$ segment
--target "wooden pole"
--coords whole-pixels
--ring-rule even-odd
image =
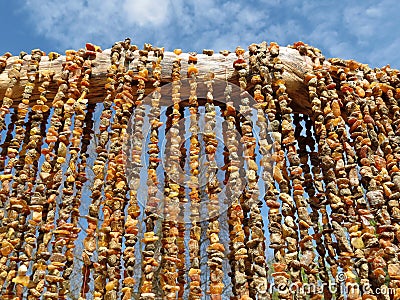
[[[285,47],[280,47],[280,52],[279,56],[284,66],[285,71],[283,75],[286,82],[287,91],[292,100],[292,108],[295,113],[311,114],[311,105],[308,98],[307,86],[304,83],[304,75],[307,71],[312,70],[313,65],[309,57],[300,55],[297,50]],[[225,80],[237,85],[238,76],[233,67],[233,63],[237,57],[233,52],[227,56],[220,54],[216,54],[209,56],[202,54],[197,55],[198,61],[197,66],[199,70],[199,78],[205,77],[210,71],[214,72],[216,79]],[[90,93],[88,97],[89,103],[96,103],[101,102],[104,98],[107,69],[110,65],[110,54],[111,50],[107,49],[97,55],[93,63]],[[40,64],[39,71],[44,71],[48,70],[54,72],[54,77],[53,84],[49,87],[50,92],[48,96],[50,102],[57,90],[56,80],[61,77],[62,63],[65,62],[65,56],[61,56],[57,59],[50,62],[48,57],[44,56],[41,60]],[[20,80],[14,88],[13,93],[14,107],[18,106],[27,78],[27,68],[30,55],[25,56]],[[165,52],[162,62],[162,85],[171,82],[171,76],[172,64],[176,55],[172,52]],[[18,57],[14,56],[7,59],[7,67],[0,75],[0,100],[3,98],[9,82],[8,71],[12,68],[12,64]],[[187,52],[180,55],[182,64],[182,78],[186,77],[187,62],[189,55]],[[36,88],[32,94],[33,100],[39,96],[39,92]],[[146,87],[146,93],[150,93],[153,88],[150,82]],[[135,59],[139,55],[138,51],[135,51]],[[149,60],[154,59],[150,51]],[[133,70],[136,71],[135,65],[133,62]],[[40,75],[38,80],[41,81]]]

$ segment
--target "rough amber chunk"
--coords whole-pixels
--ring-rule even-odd
[[[176,48],[178,49],[175,49],[173,50],[174,54],[179,55],[182,53],[182,49]]]
[[[11,243],[6,240],[4,240],[2,241],[2,245],[1,252],[3,256],[5,256],[9,255],[14,249],[14,247]]]
[[[12,279],[12,283],[13,282],[17,284],[20,284],[26,287],[29,285],[30,279],[29,281],[29,276],[22,275],[18,275],[18,276]]]

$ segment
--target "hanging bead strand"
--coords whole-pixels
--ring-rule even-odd
[[[249,297],[249,288],[245,271],[245,265],[244,261],[247,256],[247,251],[245,247],[244,240],[245,234],[243,228],[243,220],[244,216],[242,207],[239,199],[242,193],[243,180],[239,174],[239,168],[240,162],[238,152],[239,137],[236,128],[236,114],[237,110],[234,105],[232,97],[232,86],[227,82],[224,94],[226,103],[226,107],[223,113],[226,124],[226,129],[224,137],[224,143],[226,146],[226,156],[224,169],[226,169],[225,183],[226,197],[230,198],[231,204],[228,209],[228,216],[230,244],[229,247],[230,248],[229,259],[231,268],[232,294],[238,299]]]
[[[213,73],[209,73],[206,83],[207,87],[206,102],[205,106],[204,129],[203,138],[208,169],[206,176],[206,191],[209,203],[207,207],[210,216],[207,232],[210,240],[210,244],[207,249],[209,257],[210,277],[210,291],[211,299],[217,299],[222,296],[224,285],[223,281],[224,275],[222,268],[222,262],[226,256],[224,254],[225,248],[220,239],[220,231],[221,227],[218,218],[220,214],[219,195],[222,190],[216,174],[218,169],[215,157],[218,145],[218,142],[215,130],[216,122],[215,118],[216,114],[215,106],[213,102]]]
[[[17,83],[20,81],[22,68],[23,64],[23,57],[13,60],[11,71],[8,72],[8,76],[9,80],[6,91],[1,103],[0,112],[0,132],[2,133],[6,126],[5,121],[5,117],[10,111],[10,109],[13,104],[13,98],[15,91]],[[24,92],[29,91],[28,89],[32,88],[32,84],[28,76],[28,83],[25,85]],[[12,55],[5,55],[6,59]],[[4,65],[6,64],[4,61]]]
[[[25,187],[26,180],[30,180],[29,168],[33,161],[25,160],[28,141],[25,137],[26,133],[31,134],[31,127],[29,122],[25,125],[26,116],[32,120],[33,112],[29,113],[29,105],[39,71],[39,62],[43,54],[40,50],[36,49],[32,51],[28,67],[28,81],[24,87],[23,100],[18,105],[17,111],[18,115],[15,127],[15,135],[8,150],[8,155],[10,158],[5,169],[5,173],[11,174],[12,170],[15,169],[15,176],[10,176],[9,180],[3,181],[3,190],[7,191],[9,187],[9,182],[13,179],[8,199],[7,216],[10,223],[7,224],[7,230],[10,234],[10,238],[19,241],[10,250],[8,254],[12,254],[8,258],[9,262],[8,267],[8,285],[6,282],[6,294],[13,295],[15,291],[18,297],[22,297],[23,287],[28,285],[29,281],[26,275],[29,266],[29,262],[23,247],[25,230],[27,228],[26,219],[29,212],[29,193],[32,187],[29,185]],[[35,127],[32,133],[35,133],[36,129]],[[23,263],[18,266],[19,262]],[[38,124],[35,121],[34,125]]]
[[[259,299],[269,299],[267,273],[268,268],[266,263],[265,248],[266,248],[265,241],[264,225],[262,216],[260,210],[262,206],[258,189],[258,165],[256,162],[256,153],[248,160],[249,176],[252,191],[252,202],[250,208],[250,218],[251,238],[247,243],[249,250],[249,256],[252,262],[252,277],[253,275],[252,288],[255,296]],[[261,86],[262,80],[260,74],[260,60],[265,57],[266,51],[266,44],[258,45],[253,44],[249,46],[249,65],[251,80],[251,84],[255,85],[253,93],[253,98],[255,102],[252,106],[253,110],[257,112],[256,119],[256,123],[259,129],[258,141],[260,149],[261,158],[259,163],[262,168],[259,172],[271,171],[269,162],[265,162],[271,156],[261,156],[268,153],[271,148],[267,140],[267,125],[264,109],[266,104],[264,101],[265,97],[262,93]],[[250,136],[254,134],[249,131]],[[267,167],[266,171],[263,166]]]
[[[18,276],[12,280],[17,283],[16,287],[17,297],[22,297],[24,283],[24,279],[28,281],[28,277],[24,273],[29,267],[29,261],[32,257],[31,249],[31,245],[24,245],[27,239],[31,242],[35,240],[34,232],[36,228],[28,221],[31,208],[30,203],[30,196],[32,192],[33,183],[36,176],[37,165],[37,161],[40,155],[40,151],[41,141],[41,127],[43,118],[42,109],[45,114],[49,110],[49,106],[43,105],[47,100],[42,94],[40,98],[36,101],[38,105],[34,105],[30,114],[30,126],[26,126],[26,132],[29,137],[29,143],[25,139],[19,152],[19,162],[15,165],[16,169],[12,192],[10,199],[10,203],[14,202],[16,205],[28,206],[28,209],[22,209],[18,218],[20,221],[20,228],[25,228],[20,236],[20,250],[17,261],[21,262],[18,269]],[[39,73],[39,64],[44,53],[39,50],[33,50],[31,56],[31,62],[34,62],[32,66],[30,63],[30,72],[34,72],[36,79]],[[38,88],[43,89],[43,84]],[[25,221],[25,226],[21,223]]]
[[[293,189],[293,197],[294,203],[285,217],[285,224],[282,225],[288,236],[287,240],[289,253],[286,254],[285,258],[290,267],[291,278],[294,285],[301,287],[303,279],[301,273],[303,269],[304,280],[308,283],[308,267],[312,267],[313,262],[315,255],[312,249],[312,238],[308,233],[308,228],[312,225],[307,210],[307,203],[304,198],[304,190],[302,184],[304,180],[303,171],[300,166],[300,160],[296,148],[296,141],[295,141],[292,115],[292,110],[290,106],[291,100],[286,92],[285,82],[282,76],[284,68],[278,55],[273,60],[273,83],[276,87],[276,97],[278,100],[280,110],[282,114],[282,148],[286,150],[286,158],[288,162],[283,164],[283,178],[288,177],[288,179],[284,179],[280,185],[281,195],[290,199],[288,193],[291,188],[289,178]],[[297,297],[304,298],[306,294],[300,289],[298,289]],[[279,50],[279,46],[271,43],[270,48],[270,52],[275,47]],[[297,223],[295,220],[295,212],[298,217]],[[289,166],[287,172],[285,166],[287,163]],[[296,232],[299,232],[300,241]]]
[[[351,137],[359,141],[362,140],[362,134],[360,135],[350,126],[348,131],[342,131],[346,141],[344,145],[347,160],[347,164],[352,167],[348,172],[349,183],[351,188],[351,193],[354,198],[349,198],[350,203],[346,203],[350,209],[348,209],[350,217],[350,221],[351,227],[348,228],[350,237],[350,241],[355,251],[354,265],[361,285],[364,290],[367,290],[366,294],[370,293],[366,287],[370,286],[370,283],[368,279],[368,265],[363,250],[365,246],[363,239],[362,231],[360,229],[365,226],[365,220],[361,212],[366,208],[365,196],[360,184],[356,162],[361,160],[357,158],[356,153],[350,143],[354,145],[347,136],[347,132],[349,132]],[[343,69],[339,68],[335,75],[333,72],[332,76],[338,75],[338,79],[340,80],[340,87],[344,95],[344,102],[349,120],[354,118],[354,116],[358,116],[361,111],[357,108],[353,110],[349,110],[354,104],[358,104],[365,101],[365,98],[358,102],[357,98],[361,96],[365,96],[357,86],[365,80],[360,81],[358,77],[348,75]],[[369,221],[367,227],[369,232],[374,230]],[[348,88],[347,85],[355,87],[355,93],[350,93],[352,88]]]
[[[379,216],[384,200],[383,190],[377,187],[379,178],[374,176],[377,172],[374,162],[377,162],[380,166],[379,155],[372,155],[372,142],[376,133],[373,126],[371,126],[371,117],[369,117],[369,105],[374,98],[373,89],[369,89],[365,94],[365,98],[358,95],[359,91],[353,89],[353,77],[348,75],[350,68],[339,68],[336,72],[340,80],[340,86],[341,90],[344,94],[344,99],[348,113],[351,117],[353,124],[350,128],[349,132],[354,140],[355,149],[362,165],[360,172],[362,184],[367,187],[366,197],[368,205],[363,197],[358,199],[358,213],[362,216],[360,222],[362,226],[369,230],[363,234],[358,229],[357,223],[352,229],[351,236],[352,245],[360,249],[375,247],[378,241],[374,234],[376,230],[377,226],[381,225],[382,220]],[[362,253],[368,261],[373,262],[369,267],[360,260],[359,264],[365,268],[360,271],[362,285],[370,287],[376,282],[383,283],[382,278],[387,276],[382,267],[382,256],[376,257],[369,251]],[[376,117],[376,124],[380,122],[381,117],[379,113]],[[369,278],[364,278],[367,276],[366,267],[370,270]],[[372,280],[372,277],[381,278],[378,281]],[[365,175],[369,177],[368,184],[365,179]],[[369,211],[374,215],[368,216]],[[356,116],[359,120],[354,122]],[[369,203],[370,211],[367,209]],[[367,88],[369,84],[365,82]],[[380,152],[378,148],[376,154]],[[361,195],[365,193],[360,191]],[[376,88],[375,92],[379,92]],[[354,109],[350,110],[351,106]]]
[[[51,190],[47,190],[50,195],[54,195],[54,202],[59,193],[59,188],[61,185],[63,176],[64,164],[69,165],[69,161],[67,153],[70,142],[70,135],[76,133],[75,122],[72,125],[72,120],[75,116],[75,112],[74,105],[82,94],[79,90],[78,86],[81,76],[81,70],[84,59],[79,54],[79,52],[72,50],[66,50],[66,68],[69,72],[68,83],[68,99],[64,106],[64,116],[65,120],[62,133],[60,135],[60,141],[57,154],[57,161],[53,168],[54,176],[52,180]],[[70,203],[73,201],[73,197],[68,197],[54,208],[54,214],[48,214],[49,220],[55,228],[47,233],[46,240],[47,243],[51,242],[51,245],[48,249],[51,254],[46,265],[48,272],[44,278],[47,289],[44,295],[50,298],[59,298],[59,285],[64,281],[62,277],[59,268],[65,264],[65,260],[62,251],[63,247],[66,243],[70,235],[74,233],[71,227],[65,222],[60,220],[69,218]],[[74,177],[69,177],[65,184],[69,184]],[[58,213],[58,217],[57,222],[53,223],[56,218],[56,209]],[[61,195],[65,195],[65,190],[63,190]],[[63,295],[62,289],[60,294]],[[73,146],[71,140],[71,147]]]
[[[51,194],[49,187],[51,187],[53,178],[52,171],[57,159],[57,151],[59,142],[59,134],[64,131],[62,127],[64,119],[63,109],[68,88],[67,82],[69,74],[67,69],[68,65],[64,62],[61,77],[57,80],[58,90],[52,102],[53,112],[50,121],[50,126],[46,132],[44,140],[48,147],[42,147],[41,152],[45,158],[41,166],[38,177],[36,187],[31,196],[31,205],[36,207],[32,215],[32,220],[37,223],[38,229],[36,245],[36,251],[34,255],[34,264],[32,270],[32,280],[34,287],[29,290],[29,297],[36,299],[40,298],[44,290],[45,277],[47,267],[46,262],[50,255],[47,248],[51,235],[50,231],[54,229],[54,207],[56,194]],[[61,55],[54,53],[49,53],[49,60],[52,61]],[[47,91],[43,91],[42,94],[43,95]]]
[[[273,169],[273,176],[279,187],[279,197],[282,201],[282,208],[281,209],[284,221],[281,225],[282,234],[285,238],[287,252],[285,254],[282,247],[281,254],[284,257],[277,259],[283,263],[277,263],[274,267],[275,274],[273,273],[275,284],[283,287],[278,292],[280,297],[284,298],[288,296],[289,290],[285,287],[289,278],[296,284],[299,281],[300,271],[294,269],[295,264],[290,264],[298,258],[298,237],[292,233],[297,230],[297,225],[294,221],[294,217],[295,207],[293,198],[289,194],[290,190],[289,179],[286,168],[286,161],[285,150],[287,137],[290,137],[290,133],[292,129],[287,118],[290,118],[289,111],[285,110],[287,102],[286,98],[283,94],[286,89],[282,78],[283,66],[280,62],[279,55],[279,45],[273,42],[267,47],[270,55],[270,61],[269,66],[271,75],[271,83],[276,89],[275,95],[273,95],[274,107],[275,110],[280,110],[282,120],[276,119],[270,119],[271,129],[273,132],[274,146],[274,153],[273,158],[276,163]],[[280,95],[285,103],[280,106]],[[289,152],[293,152],[293,147],[288,147]],[[280,126],[282,128],[280,133],[279,130]],[[284,272],[288,269],[288,273]],[[269,90],[268,86],[266,89]]]
[[[88,102],[87,95],[89,92],[89,80],[91,73],[91,64],[90,57],[84,48],[77,52],[79,58],[75,59],[80,69],[79,73],[80,77],[80,95],[73,104],[74,110],[74,124],[71,141],[70,152],[70,156],[67,162],[68,166],[65,173],[66,179],[62,191],[62,195],[63,201],[59,208],[55,237],[55,244],[53,248],[53,254],[50,259],[52,268],[57,268],[58,272],[53,273],[59,284],[58,292],[60,297],[65,297],[70,291],[69,279],[72,272],[72,266],[74,259],[74,246],[77,236],[81,229],[77,225],[77,217],[79,214],[79,208],[74,208],[75,203],[81,199],[78,198],[81,188],[81,184],[77,163],[81,149],[81,141],[83,133],[83,126],[86,115],[87,103]],[[65,230],[70,232],[66,234]],[[76,190],[76,195],[73,194]],[[46,278],[51,278],[50,275]]]
[[[115,290],[119,277],[119,270],[117,266],[118,254],[118,246],[119,235],[115,232],[119,229],[121,216],[113,213],[121,208],[121,200],[117,198],[114,202],[114,188],[117,177],[123,170],[117,170],[118,166],[119,142],[120,137],[119,135],[121,128],[120,121],[122,116],[121,99],[115,94],[121,92],[123,81],[123,67],[121,67],[121,54],[123,47],[121,43],[115,43],[111,51],[111,65],[110,70],[113,75],[112,79],[107,83],[115,86],[108,88],[114,97],[112,101],[114,110],[110,133],[103,136],[109,138],[110,147],[107,155],[108,165],[104,187],[104,200],[102,208],[103,214],[103,222],[97,232],[98,242],[97,255],[97,261],[94,265],[94,291],[93,295],[95,300],[101,299],[106,293],[109,297],[115,294]],[[111,229],[111,222],[116,225]],[[91,265],[87,261],[86,266]],[[87,292],[83,289],[83,293]]]
[[[252,133],[251,110],[250,105],[249,95],[246,91],[247,85],[248,65],[244,58],[245,50],[238,46],[235,51],[237,58],[232,65],[238,73],[239,77],[240,92],[239,119],[241,130],[241,141],[243,144],[243,154],[247,167],[245,176],[247,180],[247,184],[240,200],[242,207],[244,216],[243,221],[243,227],[245,235],[245,239],[244,242],[246,251],[245,266],[246,273],[249,286],[249,298],[255,298],[255,292],[252,283],[251,257],[249,255],[249,248],[247,244],[249,242],[251,233],[249,216],[250,210],[253,205],[258,205],[253,201],[257,201],[258,195],[257,174],[255,168],[258,168],[254,162],[254,152],[256,140]],[[245,166],[241,166],[244,170]]]
[[[107,170],[106,166],[106,162],[108,158],[107,145],[109,141],[109,133],[110,121],[112,117],[112,112],[111,108],[113,104],[113,96],[115,92],[117,61],[112,58],[112,62],[107,71],[107,81],[105,85],[106,95],[103,101],[103,108],[99,120],[99,131],[95,135],[96,145],[96,155],[92,168],[94,176],[93,181],[93,185],[91,188],[91,199],[88,210],[88,214],[86,218],[88,225],[86,229],[86,236],[83,240],[83,244],[84,248],[82,252],[82,258],[83,262],[82,271],[83,276],[80,294],[81,298],[85,299],[86,295],[89,291],[89,285],[91,274],[93,272],[94,284],[93,296],[96,297],[96,292],[104,286],[104,277],[99,274],[102,265],[97,262],[93,261],[93,256],[98,248],[103,246],[102,233],[97,232],[98,227],[100,205],[102,197],[102,191]],[[86,48],[90,51],[96,51],[96,46],[88,44]],[[97,247],[95,238],[98,236],[98,245]]]
[[[268,51],[266,57],[262,58],[261,62],[264,68],[260,69],[264,85],[261,90],[265,93],[265,99],[266,105],[265,112],[268,118],[268,129],[271,133],[272,142],[271,153],[271,163],[270,170],[263,171],[263,178],[266,184],[266,192],[264,198],[267,206],[269,207],[268,216],[269,223],[268,228],[270,235],[270,243],[269,247],[273,249],[274,253],[273,274],[273,287],[280,286],[280,290],[273,289],[272,294],[277,293],[280,298],[287,296],[288,291],[286,287],[288,283],[287,279],[291,276],[287,272],[287,266],[284,257],[286,245],[283,234],[282,223],[282,213],[283,209],[287,210],[288,203],[278,202],[279,191],[275,188],[275,181],[279,184],[282,179],[282,175],[280,171],[280,167],[284,152],[281,148],[281,134],[279,131],[280,121],[275,98],[274,98],[272,86],[272,76],[273,66],[271,59],[279,53],[275,47],[269,49],[268,45],[263,45],[264,51]],[[268,155],[266,160],[269,161]]]
[[[51,81],[52,72],[44,69],[40,74],[39,80],[44,76],[41,86],[37,89],[41,92],[39,99],[36,100],[36,104],[32,108],[32,120],[30,128],[30,134],[29,143],[23,146],[20,152],[25,154],[20,156],[20,164],[22,159],[24,166],[19,174],[19,178],[25,179],[16,190],[20,188],[26,190],[21,198],[29,205],[29,211],[24,212],[23,218],[27,219],[26,229],[21,237],[23,253],[20,257],[22,261],[27,258],[32,261],[33,250],[37,244],[36,237],[36,231],[39,224],[42,220],[42,206],[34,205],[32,199],[33,189],[37,175],[39,159],[41,154],[42,140],[45,134],[46,121],[49,115],[49,107],[47,103],[46,95]],[[30,67],[30,71],[39,74],[39,64],[44,53],[39,50],[32,51],[32,59],[36,62]],[[28,261],[23,262],[30,272],[30,265]]]
[[[201,299],[202,295],[201,283],[200,254],[200,242],[202,229],[200,226],[201,216],[202,218],[200,202],[199,171],[199,161],[200,147],[198,135],[199,128],[197,122],[197,107],[193,100],[196,95],[195,87],[192,80],[189,82],[191,93],[190,92],[191,101],[189,109],[190,115],[190,120],[189,129],[191,133],[190,137],[189,160],[190,176],[188,186],[190,190],[189,192],[190,208],[190,217],[191,223],[189,240],[188,247],[189,245],[190,268],[188,275],[189,275],[189,299],[194,300]],[[197,67],[192,63],[189,70],[188,66],[188,75],[193,74],[197,71]],[[176,84],[176,90],[177,104],[180,100],[179,95],[180,85]],[[176,65],[179,61],[175,61]]]

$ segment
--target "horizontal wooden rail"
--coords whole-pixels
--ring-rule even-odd
[[[304,75],[307,71],[312,69],[312,63],[310,58],[299,54],[297,50],[285,47],[281,47],[279,56],[285,68],[283,76],[286,82],[288,95],[293,99],[292,105],[293,111],[297,113],[310,114],[311,108],[306,87],[304,83]],[[237,84],[238,77],[233,67],[233,63],[237,57],[234,53],[230,53],[227,57],[217,53],[211,56],[203,54],[197,54],[198,61],[197,66],[199,70],[199,78],[206,77],[210,71],[215,74],[215,78]],[[89,103],[99,103],[104,99],[105,91],[104,87],[106,80],[107,69],[110,65],[110,54],[111,50],[107,49],[101,53],[97,53],[96,59],[93,62],[92,76],[90,90],[90,94],[88,97]],[[55,60],[49,61],[49,57],[45,56],[41,59],[39,71],[44,71],[48,70],[54,72],[54,79],[53,84],[49,87],[50,92],[47,97],[50,101],[57,91],[56,79],[60,77],[63,62],[65,62],[65,56],[61,56]],[[14,108],[18,105],[19,101],[22,97],[24,86],[27,81],[27,68],[30,55],[25,55],[20,80],[14,88],[13,91]],[[171,82],[171,76],[172,64],[176,56],[173,52],[165,52],[162,62],[162,85]],[[7,60],[7,67],[0,75],[0,99],[3,99],[4,95],[9,83],[8,73],[11,68],[13,63],[18,57],[13,56]],[[180,55],[182,64],[182,78],[185,78],[189,53],[183,53]],[[32,99],[36,99],[40,93],[37,91],[38,83],[32,95]],[[146,93],[150,93],[153,87],[149,82],[146,87]],[[135,56],[139,56],[138,50],[134,52]],[[153,59],[150,52],[149,60]],[[136,70],[134,62],[132,68]],[[38,80],[41,80],[40,75]]]

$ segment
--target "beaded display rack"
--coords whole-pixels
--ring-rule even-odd
[[[211,50],[204,50],[203,54],[172,52],[147,44],[141,50],[127,39],[104,51],[92,44],[76,51],[69,49],[64,57],[51,51],[48,55],[37,49],[14,58],[9,52],[0,57],[0,275],[1,299],[232,299],[400,299],[400,108],[400,72],[389,67],[375,68],[352,60],[326,59],[319,50],[301,42],[285,47],[266,42],[216,54]],[[185,170],[189,179],[183,183],[178,170]],[[205,165],[207,182],[201,185]],[[169,85],[169,98],[161,89]],[[225,82],[221,92],[217,81]],[[124,151],[126,143],[130,145],[129,152]],[[231,91],[235,85],[239,93]]]

